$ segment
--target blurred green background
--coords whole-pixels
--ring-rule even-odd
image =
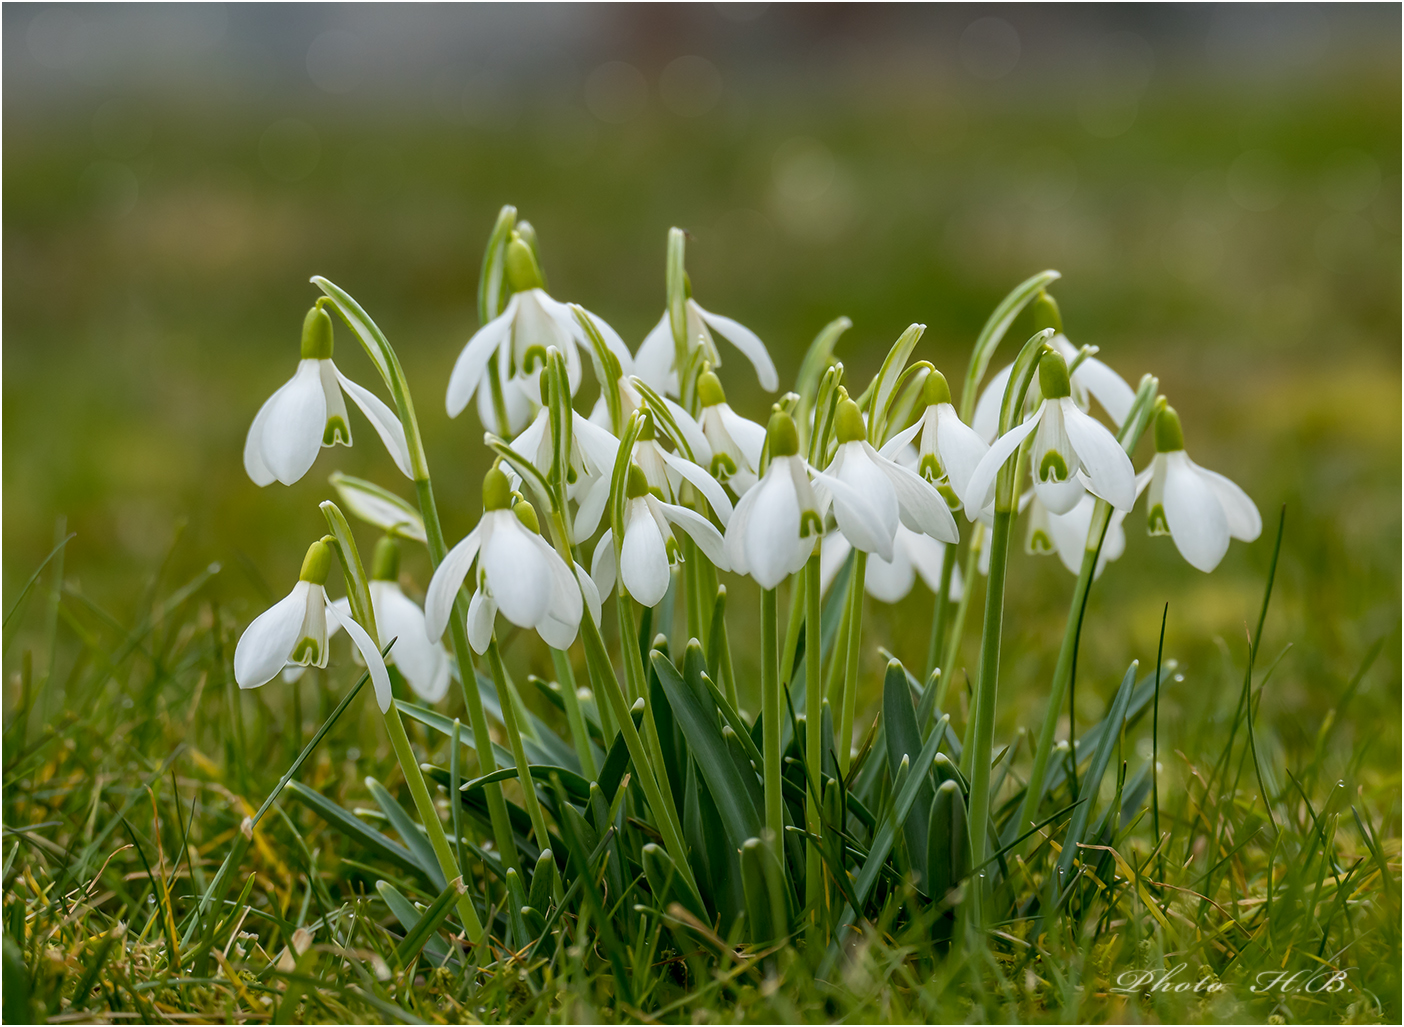
[[[1008,288],[1045,266],[1064,273],[1055,290],[1072,341],[1093,344],[1130,382],[1152,370],[1183,415],[1191,456],[1243,484],[1264,512],[1265,539],[1232,550],[1212,577],[1194,571],[1132,515],[1127,552],[1094,589],[1078,699],[1092,716],[1129,658],[1152,659],[1162,602],[1171,602],[1166,648],[1189,666],[1177,704],[1220,702],[1243,659],[1245,623],[1255,620],[1279,507],[1287,506],[1287,537],[1265,644],[1268,656],[1293,643],[1266,693],[1262,712],[1286,747],[1308,740],[1372,641],[1392,636],[1358,703],[1357,722],[1380,730],[1369,759],[1377,783],[1398,782],[1400,510],[1400,9],[1388,5],[1185,6],[553,5],[10,5],[4,14],[4,588],[11,597],[51,546],[57,517],[78,533],[67,553],[67,582],[113,610],[129,610],[184,524],[166,572],[172,582],[217,559],[217,595],[248,618],[291,583],[335,467],[411,493],[358,415],[356,448],[326,453],[298,486],[255,488],[241,469],[242,439],[259,404],[292,373],[312,274],[324,274],[352,292],[390,335],[412,380],[449,539],[476,522],[485,456],[473,411],[450,423],[442,406],[449,367],[476,325],[476,281],[483,244],[500,204],[513,203],[537,227],[552,293],[598,311],[635,346],[662,311],[664,237],[671,224],[689,229],[688,264],[698,299],[761,333],[787,381],[814,332],[841,313],[855,322],[838,352],[862,382],[911,320],[929,326],[918,352],[958,382],[980,324]],[[1053,561],[1014,556],[1006,634],[1006,695],[1037,703],[1060,636],[1072,579]],[[922,663],[931,596],[919,587],[901,608],[870,607],[870,639]],[[724,349],[732,405],[761,420],[766,402],[746,364]],[[369,362],[343,331],[337,353],[343,371],[378,390]],[[740,615],[734,637],[745,664],[752,618]],[[406,570],[423,587],[428,561],[419,553]]]

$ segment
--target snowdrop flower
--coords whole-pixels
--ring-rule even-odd
[[[973,473],[963,498],[967,516],[974,520],[993,502],[997,473],[1030,433],[1037,430],[1029,456],[1037,495],[1051,513],[1064,514],[1072,509],[1084,493],[1084,486],[1122,512],[1128,511],[1135,501],[1135,475],[1128,456],[1108,430],[1080,409],[1071,398],[1066,362],[1057,353],[1045,352],[1039,362],[1039,381],[1043,400],[1031,416],[996,440]]]
[[[711,449],[710,472],[716,479],[729,485],[738,497],[755,484],[766,437],[766,428],[735,413],[726,402],[725,394],[717,376],[709,370],[699,377],[697,389],[701,410],[701,428]]]
[[[510,483],[504,471],[494,467],[485,475],[483,488],[484,514],[477,527],[448,553],[432,577],[425,599],[425,630],[429,640],[440,640],[452,613],[455,597],[473,565],[477,560],[476,590],[470,601],[467,623],[470,646],[481,655],[492,640],[495,615],[499,610],[513,625],[535,629],[551,647],[566,650],[575,640],[582,614],[582,584],[556,551],[541,537],[534,508],[524,500],[513,505]],[[597,616],[597,598],[590,611]]]
[[[917,439],[917,471],[927,481],[937,485],[953,509],[959,508],[962,495],[975,468],[990,447],[976,432],[961,421],[952,403],[948,382],[939,371],[931,370],[923,382],[924,412],[917,422],[891,439],[880,451],[883,456],[895,459],[913,439]]]
[[[732,319],[707,311],[689,296],[685,302],[685,314],[687,349],[689,355],[700,348],[711,367],[721,367],[723,362],[712,335],[713,329],[726,338],[753,364],[761,387],[771,393],[779,388],[778,374],[765,345],[755,333]],[[665,311],[661,319],[645,338],[634,359],[635,373],[659,393],[679,395],[675,345],[669,314]]]
[[[932,593],[939,593],[943,565],[948,546],[924,534],[914,532],[899,523],[893,544],[893,557],[890,562],[875,554],[866,564],[865,591],[875,599],[891,604],[898,603],[910,593],[918,574]],[[834,530],[823,538],[821,557],[821,591],[826,593],[853,548],[841,532]],[[958,601],[964,591],[959,567],[953,567],[949,598]]]
[[[328,601],[324,586],[330,567],[331,551],[323,541],[312,543],[304,559],[298,582],[289,595],[261,614],[247,627],[236,646],[234,664],[236,681],[242,689],[257,688],[271,680],[288,664],[325,668],[328,657],[328,618],[346,629],[369,668],[378,704],[382,712],[388,710],[391,699],[391,685],[384,661],[368,633],[348,615],[344,615]]]
[[[1032,555],[1056,554],[1067,570],[1074,574],[1080,574],[1083,554],[1086,549],[1096,500],[1091,494],[1085,493],[1072,510],[1062,515],[1050,513],[1038,497],[1030,493],[1028,529],[1025,550]],[[1107,563],[1117,559],[1124,553],[1126,541],[1123,523],[1127,513],[1113,509],[1094,573],[1094,579],[1100,576]]]
[[[572,410],[571,449],[567,471],[567,497],[579,503],[573,535],[580,540],[593,535],[608,501],[612,474],[619,441],[608,431]],[[551,431],[550,412],[542,406],[529,426],[511,443],[514,449],[528,459],[544,474],[549,474],[554,458],[555,441]],[[515,471],[508,476],[516,486]]]
[[[538,381],[551,345],[564,354],[570,391],[573,395],[581,382],[582,364],[579,349],[589,350],[589,340],[567,305],[554,299],[545,291],[542,276],[530,248],[518,237],[509,242],[506,254],[506,279],[513,292],[503,312],[476,332],[461,352],[451,373],[446,400],[448,416],[456,417],[478,391],[480,414],[493,409],[491,396],[479,390],[490,362],[495,356],[511,423],[522,423],[529,414],[531,398],[539,394]],[[605,341],[627,369],[632,358],[622,339],[604,320],[590,315]],[[501,434],[511,433],[511,425],[496,425]],[[496,415],[484,423],[496,424]]]
[[[823,530],[824,507],[816,495],[809,478],[810,468],[799,455],[798,434],[791,416],[778,409],[772,414],[768,428],[769,463],[759,482],[742,496],[727,526],[724,550],[733,570],[753,577],[763,588],[772,589],[789,576],[803,568]],[[839,482],[836,489],[847,493],[847,486]]]
[[[382,439],[399,469],[408,477],[413,477],[404,429],[392,410],[380,399],[342,374],[332,361],[333,335],[331,319],[318,301],[304,320],[300,360],[296,373],[263,404],[250,427],[244,449],[244,464],[249,477],[260,487],[276,481],[291,486],[310,470],[321,447],[352,443],[343,391],[362,410]]]
[[[650,487],[641,468],[634,463],[630,468],[626,489],[625,528],[620,554],[619,579],[629,594],[645,607],[652,607],[661,602],[668,588],[671,566],[680,560],[680,551],[669,524],[682,528],[695,541],[704,554],[720,571],[731,570],[724,549],[723,538],[706,518],[691,509],[662,501]],[[613,588],[615,575],[612,529],[607,529],[596,548],[592,564],[592,577],[602,595]]]
[[[819,485],[832,495],[835,516],[839,529],[856,549],[878,554],[883,560],[893,560],[893,541],[899,523],[943,542],[958,542],[958,532],[948,505],[929,481],[877,452],[866,439],[866,429],[860,409],[852,399],[841,399],[834,417],[838,448]],[[830,487],[832,479],[848,488],[839,492]]]
[[[1182,428],[1177,413],[1168,406],[1157,414],[1154,431],[1156,451],[1151,464],[1148,503],[1148,524],[1151,535],[1170,534],[1182,556],[1200,571],[1211,572],[1226,553],[1230,538],[1253,542],[1260,535],[1262,526],[1260,514],[1253,502],[1241,488],[1225,477],[1194,464],[1185,451]]]
[[[704,467],[662,447],[657,440],[652,416],[645,421],[632,453],[652,491],[666,502],[677,503],[683,481],[689,483],[705,498],[725,528],[732,513],[732,504],[721,485]],[[701,454],[692,449],[698,459],[710,461],[711,451],[708,445]]]
[[[1080,408],[1087,411],[1092,397],[1101,404],[1117,427],[1121,427],[1134,401],[1135,391],[1117,372],[1094,356],[1087,356],[1070,373],[1071,394]],[[972,418],[971,426],[985,441],[992,442],[997,434],[1001,403],[1012,369],[1011,364],[998,372],[990,381],[981,395]],[[1048,342],[1070,367],[1080,351],[1059,331]],[[1038,397],[1035,393],[1031,398],[1036,401]]]
[[[450,677],[449,655],[440,642],[430,640],[426,634],[424,613],[402,590],[398,582],[400,550],[398,542],[387,535],[378,542],[374,555],[368,588],[378,633],[387,638],[396,638],[396,643],[385,662],[397,666],[415,693],[429,703],[436,703],[447,694]],[[350,619],[349,599],[343,597],[333,602],[333,607],[346,618]],[[334,623],[330,628],[329,637],[334,636],[339,625]]]

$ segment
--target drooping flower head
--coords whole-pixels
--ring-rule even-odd
[[[491,468],[483,480],[484,513],[477,527],[448,553],[435,572],[426,595],[425,614],[427,638],[438,641],[447,626],[458,591],[477,560],[476,589],[470,601],[467,623],[469,641],[475,652],[484,653],[492,637],[494,619],[497,611],[518,627],[535,629],[552,648],[567,649],[576,638],[583,609],[581,582],[557,552],[541,536],[534,508],[525,501],[515,502],[507,476],[498,468]]]
[[[404,429],[395,414],[383,401],[342,374],[332,360],[334,338],[331,320],[320,299],[304,319],[300,360],[296,373],[261,406],[248,432],[243,454],[246,471],[256,485],[265,486],[276,480],[288,486],[296,482],[312,467],[320,448],[339,444],[351,446],[352,439],[343,392],[361,409],[380,435],[397,466],[408,477],[413,477]]]
[[[1256,506],[1243,490],[1227,478],[1195,464],[1185,452],[1182,426],[1176,410],[1167,406],[1157,414],[1154,429],[1156,453],[1152,460],[1148,499],[1148,528],[1151,535],[1170,535],[1179,551],[1191,565],[1202,571],[1212,571],[1226,553],[1231,537],[1251,542],[1261,534],[1262,522]]]
[[[735,413],[726,401],[725,393],[717,376],[709,370],[698,378],[697,394],[701,406],[700,425],[711,450],[710,473],[720,482],[727,484],[738,497],[755,484],[766,437],[766,428]]]
[[[915,439],[917,443],[917,471],[926,481],[936,484],[952,509],[958,509],[970,477],[989,448],[976,432],[962,422],[953,404],[948,383],[942,373],[933,369],[924,379],[922,389],[923,413],[914,424],[891,439],[881,450],[882,455],[893,459]]]
[[[764,344],[754,332],[732,319],[705,310],[689,294],[684,304],[685,330],[687,350],[690,360],[699,349],[704,360],[713,367],[722,367],[722,357],[715,343],[713,332],[719,333],[728,340],[752,363],[761,387],[768,392],[775,392],[779,386],[778,373]],[[669,314],[665,311],[661,319],[642,342],[634,359],[634,372],[658,392],[676,396],[680,395],[676,364],[677,352]]]
[[[236,682],[243,689],[257,688],[271,680],[287,665],[326,667],[328,658],[328,618],[346,629],[370,671],[378,703],[382,712],[388,709],[391,696],[390,680],[379,651],[363,627],[334,607],[327,599],[324,585],[330,569],[331,551],[323,541],[317,541],[310,546],[304,559],[298,582],[288,596],[255,618],[244,632],[236,646],[234,664]]]
[[[1121,511],[1128,511],[1135,501],[1135,476],[1130,460],[1114,436],[1101,424],[1082,411],[1072,399],[1066,363],[1056,352],[1044,352],[1037,367],[1043,401],[1026,420],[998,438],[973,472],[963,500],[968,518],[975,519],[993,503],[997,472],[1017,450],[1025,438],[1037,429],[1029,455],[1036,493],[1051,513],[1068,513],[1088,489]]]

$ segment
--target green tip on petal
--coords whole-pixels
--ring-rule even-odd
[[[650,490],[646,476],[637,463],[631,462],[626,485],[626,497],[632,500],[648,495]]]
[[[372,559],[371,579],[378,581],[396,581],[399,575],[400,553],[400,543],[392,536],[386,535],[377,542]]]
[[[776,409],[771,416],[767,427],[770,458],[794,456],[798,453],[799,445],[797,430],[792,417],[783,410]]]
[[[1032,305],[1032,312],[1036,331],[1052,328],[1056,332],[1062,333],[1063,328],[1059,306],[1054,298],[1045,291],[1041,290]]]
[[[333,353],[333,325],[330,317],[319,302],[311,308],[305,318],[303,327],[301,347],[301,359],[331,359]]]
[[[1049,400],[1067,397],[1071,395],[1069,376],[1066,362],[1061,355],[1050,350],[1043,353],[1039,361],[1039,374],[1040,390],[1044,398]]]
[[[1154,430],[1156,452],[1165,453],[1184,450],[1184,441],[1181,423],[1177,413],[1172,407],[1166,406],[1157,413]]]
[[[861,411],[856,402],[845,397],[838,405],[835,417],[835,428],[839,444],[866,440],[867,434]]]
[[[513,505],[513,512],[522,524],[535,534],[540,535],[540,527],[536,512],[530,501],[522,500]]]
[[[637,437],[637,441],[648,441],[656,439],[656,433],[654,423],[651,416],[643,416],[641,419],[640,429]]]
[[[543,281],[541,273],[531,249],[525,241],[518,237],[514,237],[507,247],[505,260],[507,280],[513,292],[519,292],[542,287]]]
[[[483,487],[483,503],[485,512],[509,508],[512,501],[512,491],[506,475],[500,468],[494,467],[488,471],[484,478]]]
[[[697,396],[702,407],[709,407],[726,402],[725,393],[719,380],[713,372],[707,371],[700,376],[697,383]]]
[[[331,559],[331,550],[327,544],[319,540],[310,546],[305,556],[299,576],[300,580],[319,585],[324,585],[329,574]]]
[[[931,406],[952,403],[952,395],[946,378],[940,371],[932,369],[927,375],[923,384],[923,402],[925,406]]]

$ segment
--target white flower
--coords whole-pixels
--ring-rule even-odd
[[[415,693],[429,703],[439,702],[447,693],[450,677],[449,654],[440,642],[430,640],[426,633],[424,612],[402,592],[398,581],[399,547],[394,538],[385,537],[377,544],[368,588],[378,633],[383,638],[397,640],[386,662],[397,666]],[[344,597],[333,602],[333,607],[346,618],[350,618],[349,600]],[[338,625],[333,624],[328,637],[335,635]]]
[[[1039,498],[1031,492],[1027,494],[1029,519],[1025,547],[1027,552],[1036,555],[1056,554],[1067,570],[1079,575],[1084,552],[1087,546],[1096,499],[1086,492],[1071,511],[1061,515],[1050,513]],[[1094,574],[1094,579],[1100,576],[1107,563],[1118,558],[1124,553],[1126,541],[1123,523],[1127,512],[1112,510]]]
[[[611,479],[619,441],[608,431],[572,410],[571,447],[567,477],[568,497],[579,504],[573,534],[578,539],[588,538],[594,533],[608,501]],[[555,442],[551,431],[550,412],[543,407],[537,413],[531,424],[513,441],[512,446],[544,474],[548,474],[553,463]],[[509,477],[516,486],[515,471]]]
[[[923,384],[924,412],[916,423],[892,438],[880,451],[883,456],[895,459],[914,438],[919,439],[917,450],[917,472],[928,481],[943,486],[942,493],[953,508],[957,508],[975,468],[990,447],[976,432],[961,421],[952,403],[948,384],[941,372],[930,371]]]
[[[735,413],[726,402],[724,392],[715,374],[708,370],[699,377],[697,389],[701,410],[700,425],[711,451],[710,471],[718,481],[728,484],[736,495],[740,496],[756,483],[766,435],[764,427]]]
[[[1039,363],[1039,378],[1043,400],[1031,416],[995,441],[972,475],[963,499],[968,518],[978,518],[993,501],[997,475],[1001,467],[1016,451],[1026,436],[1038,428],[1029,457],[1037,494],[1051,513],[1066,513],[1074,507],[1084,493],[1084,486],[1119,510],[1128,512],[1135,500],[1135,474],[1126,452],[1106,428],[1081,410],[1071,398],[1065,362],[1056,353],[1045,353]],[[1079,469],[1086,472],[1085,478],[1078,474]]]
[[[715,478],[701,465],[663,448],[657,440],[652,417],[645,422],[632,453],[648,484],[664,501],[677,504],[682,483],[686,482],[694,487],[705,499],[715,512],[722,525],[726,526],[732,513],[732,504],[725,491]],[[704,440],[702,452],[688,442],[698,460],[710,462],[711,452]]]
[[[706,311],[690,297],[685,301],[687,349],[689,356],[701,347],[707,362],[715,368],[723,365],[712,334],[713,329],[724,336],[753,364],[761,387],[771,393],[779,387],[778,373],[764,344],[756,334],[732,319]],[[658,392],[679,396],[679,387],[675,364],[676,350],[669,316],[666,311],[659,322],[643,341],[634,359],[635,373]]]
[[[335,608],[327,599],[324,585],[330,565],[330,551],[324,542],[315,542],[308,550],[298,582],[289,595],[257,617],[246,629],[235,647],[234,664],[236,681],[242,689],[257,688],[273,679],[287,664],[326,667],[328,655],[328,616],[347,631],[369,668],[378,704],[382,712],[388,710],[391,699],[391,685],[384,661],[365,629]]]
[[[723,538],[706,518],[691,509],[662,501],[653,495],[641,469],[636,464],[631,466],[627,485],[624,534],[620,556],[619,578],[627,592],[643,606],[652,607],[661,602],[668,588],[671,566],[681,557],[670,524],[682,528],[697,544],[704,554],[720,571],[732,569],[724,551]],[[602,595],[613,589],[615,574],[612,527],[602,535],[592,561],[591,576]]]
[[[478,564],[477,589],[470,602],[468,617],[468,638],[475,652],[483,653],[491,640],[495,615],[498,611],[518,627],[534,628],[551,647],[564,650],[575,640],[582,614],[582,584],[560,556],[540,535],[532,505],[522,502],[513,507],[509,480],[501,470],[493,467],[484,478],[484,514],[477,527],[448,553],[436,570],[426,594],[425,613],[427,638],[437,641],[446,629],[456,596],[476,558]],[[597,596],[591,611],[598,621]]]
[[[899,523],[893,544],[893,558],[889,561],[874,553],[866,565],[865,591],[874,598],[890,604],[898,603],[910,593],[918,573],[932,593],[939,593],[947,545],[921,533],[914,532]],[[821,557],[821,590],[826,593],[853,548],[840,531],[832,531],[823,538]],[[958,601],[964,591],[959,567],[953,567],[948,598]]]
[[[509,425],[496,425],[499,433],[506,434],[529,413],[530,400],[539,394],[539,377],[546,364],[547,350],[554,345],[565,357],[569,388],[573,395],[581,382],[580,348],[590,352],[589,338],[568,307],[547,294],[530,248],[516,237],[507,245],[506,276],[513,293],[502,313],[478,330],[461,351],[452,371],[445,400],[449,417],[456,417],[479,389],[490,361],[496,355],[499,376],[509,408]],[[590,314],[602,337],[626,369],[631,365],[631,355],[617,332],[602,319]],[[479,414],[492,410],[492,399],[479,394]],[[508,395],[508,386],[517,391],[517,396]],[[497,424],[494,416],[484,424]]]
[[[1170,534],[1183,557],[1200,571],[1211,572],[1226,553],[1230,538],[1253,542],[1260,534],[1262,526],[1260,514],[1253,502],[1241,488],[1225,477],[1195,464],[1184,451],[1183,434],[1178,416],[1172,408],[1166,408],[1157,415],[1155,426],[1156,455],[1152,458],[1148,502],[1148,526],[1151,534]]]
[[[1071,394],[1081,409],[1088,410],[1091,398],[1096,398],[1119,429],[1134,403],[1135,391],[1117,372],[1095,357],[1087,356],[1070,373]],[[989,382],[980,397],[970,425],[985,441],[992,442],[997,434],[1001,403],[1012,368],[1012,364],[1000,370]],[[1062,333],[1057,333],[1048,342],[1070,366],[1079,352]],[[1035,405],[1040,397],[1033,386],[1030,398]]]
[[[943,542],[958,542],[958,532],[948,505],[930,482],[879,453],[866,440],[866,430],[858,405],[847,397],[840,402],[835,415],[835,427],[838,443],[836,454],[820,479],[821,491],[831,491],[837,525],[855,548],[876,554],[889,561],[893,559],[893,542],[899,522]],[[834,479],[848,487],[844,490],[833,490],[830,484]]]
[[[293,378],[280,387],[260,408],[247,434],[243,461],[249,477],[260,487],[276,481],[291,486],[310,470],[321,447],[338,444],[353,444],[342,391],[362,410],[380,435],[397,466],[408,478],[413,476],[403,427],[392,410],[383,401],[342,374],[331,360],[333,341],[331,319],[320,306],[315,306],[305,319],[300,361]]]

